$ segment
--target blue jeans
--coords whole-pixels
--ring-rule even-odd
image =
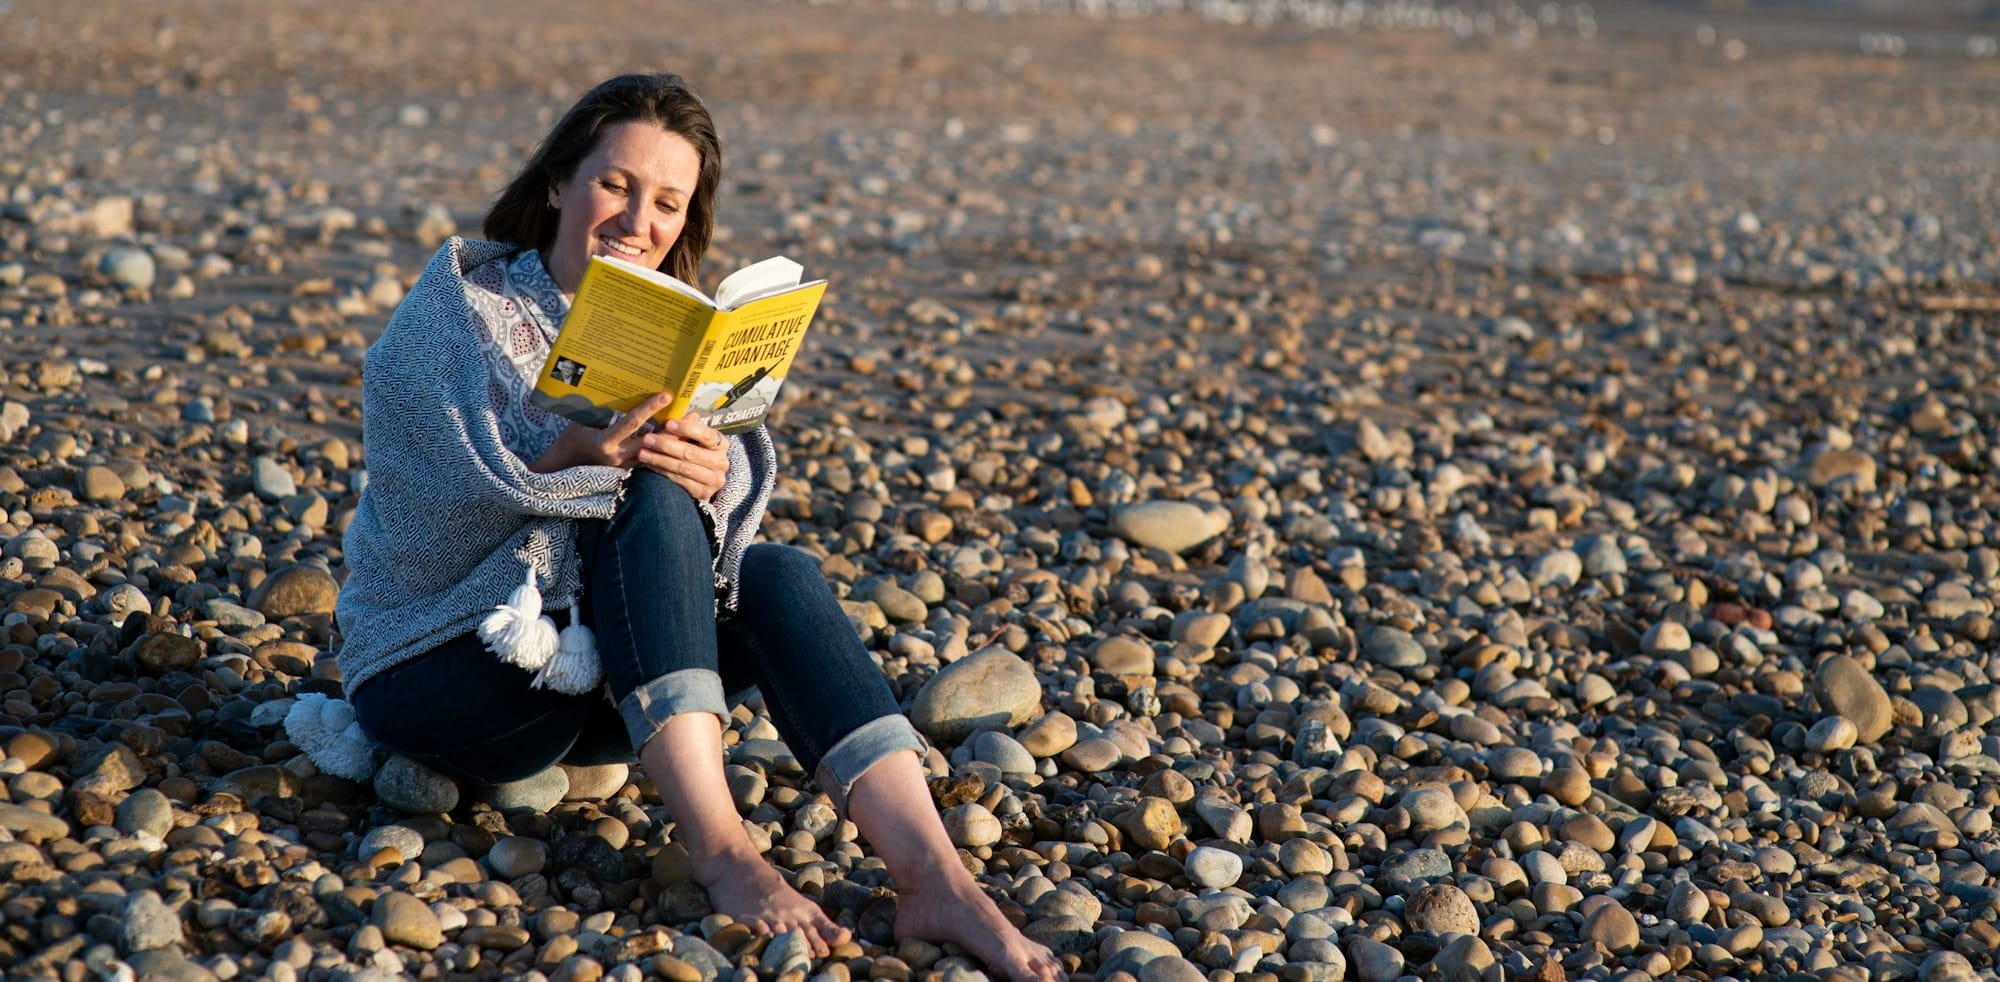
[[[582,619],[593,627],[606,680],[601,691],[572,695],[530,686],[532,673],[499,661],[472,632],[370,679],[349,697],[365,730],[378,742],[456,778],[490,784],[522,779],[558,762],[584,765],[628,761],[675,714],[701,711],[728,718],[728,694],[760,688],[777,729],[798,760],[840,806],[860,775],[893,752],[924,748],[809,555],[787,546],[750,545],[741,561],[739,614],[717,616],[712,550],[706,519],[686,491],[654,472],[639,468],[630,478],[619,510],[610,520],[579,523],[578,546],[585,572]]]

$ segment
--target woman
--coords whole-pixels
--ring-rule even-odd
[[[487,244],[452,239],[439,251],[366,359],[363,427],[371,478],[344,543],[349,576],[340,595],[341,668],[358,723],[374,741],[460,779],[499,784],[556,764],[637,758],[666,803],[715,908],[764,932],[800,931],[820,955],[849,936],[762,860],[744,832],[724,778],[721,736],[728,693],[757,685],[792,751],[876,848],[900,887],[897,935],[958,943],[1015,980],[1055,978],[1060,963],[1008,923],[958,861],[930,801],[920,759],[922,745],[807,555],[784,546],[751,543],[768,498],[775,455],[762,428],[728,440],[692,416],[657,426],[649,422],[671,399],[663,392],[605,430],[564,422],[525,403],[527,394],[590,258],[607,255],[695,280],[712,231],[721,152],[708,112],[677,75],[619,76],[593,89],[558,122],[486,216]],[[595,655],[572,628],[558,646],[537,599],[595,631]]]

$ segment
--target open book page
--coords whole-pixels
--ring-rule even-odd
[[[591,262],[617,263],[620,270],[633,272],[649,281],[673,290],[711,307],[723,306],[705,294],[698,288],[662,271],[642,266],[615,257],[593,256]],[[724,287],[729,283],[725,280]]]
[[[801,282],[803,270],[801,265],[783,256],[776,256],[747,266],[729,275],[718,286],[715,297],[715,305],[722,310],[734,309],[757,299],[793,288]]]

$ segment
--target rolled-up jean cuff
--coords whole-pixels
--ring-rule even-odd
[[[672,672],[654,679],[636,688],[619,702],[617,707],[636,752],[674,716],[691,712],[707,712],[726,720],[730,714],[719,674],[712,670],[696,668]]]
[[[816,781],[832,800],[837,810],[845,814],[849,795],[855,784],[874,766],[893,754],[905,750],[914,752],[921,759],[927,749],[923,739],[907,718],[901,715],[887,715],[865,723],[842,738],[823,756],[815,774]]]

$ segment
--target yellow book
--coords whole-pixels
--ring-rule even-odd
[[[531,403],[598,428],[659,392],[673,391],[677,398],[656,419],[676,419],[693,410],[716,429],[727,434],[757,426],[774,403],[827,286],[824,279],[801,283],[802,266],[783,257],[772,257],[725,277],[713,298],[669,274],[604,257],[593,257],[540,375]]]

